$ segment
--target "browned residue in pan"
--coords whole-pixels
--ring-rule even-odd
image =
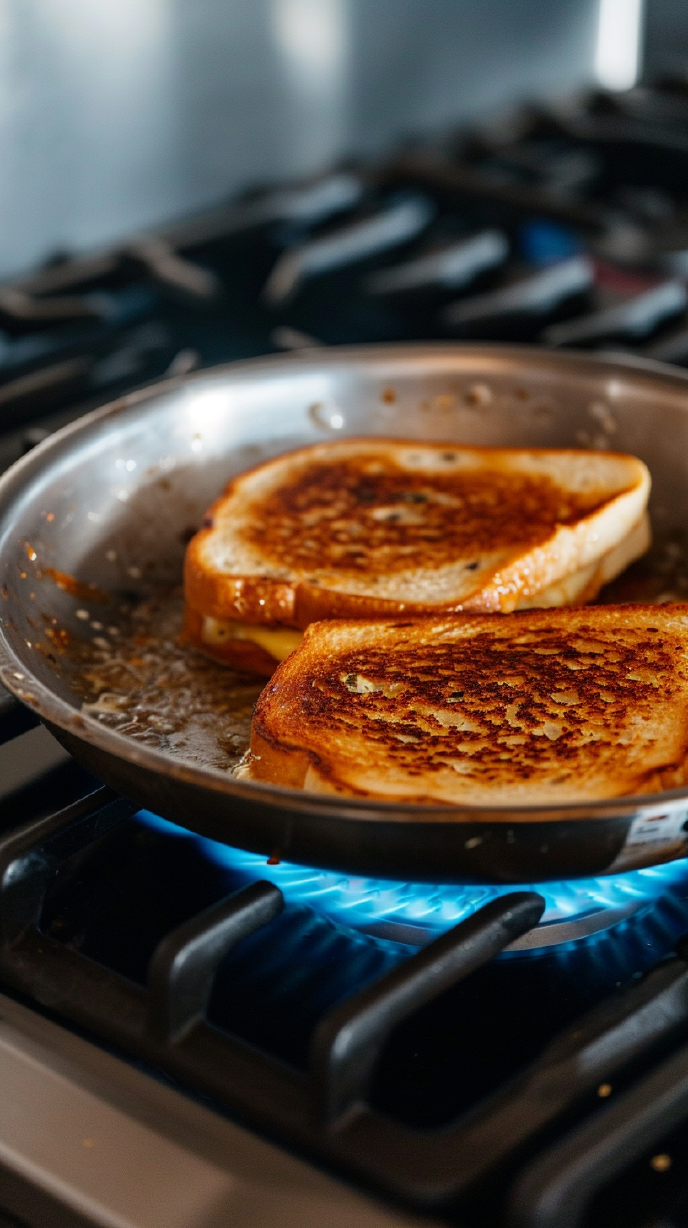
[[[44,628],[44,634],[54,649],[61,653],[66,652],[71,642],[71,637],[67,630],[58,626],[49,625]]]
[[[202,765],[228,770],[235,766],[248,746],[252,709],[266,679],[220,666],[181,641],[183,606],[180,590],[146,600],[120,614],[117,626],[89,623],[97,632],[92,639],[75,641],[68,647],[69,664],[77,667],[71,682],[82,701],[82,712],[137,741]]]
[[[82,601],[93,601],[104,604],[110,601],[110,596],[95,584],[83,582],[68,574],[51,567],[40,568],[39,577],[48,576],[59,588]],[[36,556],[34,552],[34,560]]]

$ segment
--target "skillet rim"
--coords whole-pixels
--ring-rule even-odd
[[[46,723],[127,763],[240,801],[331,820],[424,825],[555,822],[629,818],[643,812],[676,808],[677,803],[688,802],[688,786],[664,792],[561,804],[479,807],[434,803],[391,802],[317,794],[259,782],[242,781],[217,768],[202,767],[136,741],[74,708],[32,674],[29,666],[13,651],[0,618],[0,682]],[[367,367],[400,359],[405,361],[470,355],[517,360],[528,356],[531,363],[585,369],[600,376],[646,377],[651,385],[659,379],[688,394],[688,371],[640,356],[613,352],[555,351],[536,346],[442,341],[417,343],[394,343],[333,347],[287,354],[270,354],[223,364],[148,384],[86,413],[50,435],[0,476],[0,527],[3,537],[11,530],[12,503],[28,481],[44,467],[44,461],[74,437],[81,437],[101,421],[137,406],[152,408],[161,396],[224,375],[239,379],[284,368],[300,371],[352,362]],[[24,673],[21,682],[13,677],[14,670]]]

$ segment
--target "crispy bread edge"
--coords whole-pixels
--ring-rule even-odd
[[[298,580],[288,581],[255,575],[229,575],[208,566],[204,558],[206,540],[215,532],[214,520],[238,487],[258,470],[283,464],[285,460],[310,449],[306,448],[286,453],[234,477],[204,517],[204,525],[187,546],[184,567],[184,589],[186,601],[193,609],[216,619],[233,619],[265,625],[276,624],[303,629],[316,620],[330,618],[376,618],[466,611],[474,613],[511,612],[521,597],[536,597],[537,593],[574,571],[602,558],[617,542],[612,540],[605,550],[604,537],[617,537],[610,530],[621,514],[628,533],[639,520],[645,509],[651,481],[647,467],[638,458],[620,452],[612,455],[624,458],[636,473],[636,484],[611,499],[603,508],[581,519],[573,528],[561,525],[545,544],[518,555],[472,595],[460,602],[433,605],[404,602],[337,591]],[[391,439],[346,440],[349,444],[384,442],[396,447],[409,441]],[[515,449],[487,448],[472,449],[489,455]],[[586,591],[585,601],[591,601],[597,594],[598,589]],[[595,520],[595,542],[590,541],[589,526]],[[527,451],[547,453],[553,449],[533,449]]]
[[[646,506],[650,488],[649,473],[641,461],[643,472],[638,484],[614,497],[600,509],[581,519],[571,528],[562,524],[544,544],[516,557],[511,564],[494,573],[488,585],[455,608],[477,613],[492,612],[511,613],[521,597],[536,599],[538,593],[579,570],[596,562],[602,564],[605,557],[640,524]],[[619,519],[624,523],[624,532],[621,538],[612,529]],[[603,583],[601,578],[596,590],[586,594],[585,601],[591,601]]]
[[[552,575],[535,589],[520,589],[514,575],[535,552],[531,551],[495,577],[476,594],[460,603],[429,604],[396,602],[386,599],[350,594],[301,582],[290,583],[259,577],[233,577],[205,571],[190,550],[186,557],[184,587],[187,606],[212,618],[250,622],[259,625],[283,625],[303,630],[313,622],[329,619],[373,619],[400,616],[430,616],[464,612],[478,614],[511,612],[522,597],[528,595],[536,603],[537,595],[566,576]],[[587,585],[572,604],[581,605],[593,601],[603,585],[614,577],[607,574],[604,565],[611,549],[597,558],[598,566]],[[628,565],[648,548],[649,542],[623,565]],[[642,518],[630,531],[634,531],[642,522]]]
[[[241,772],[246,778],[293,788],[302,789],[312,761],[311,755],[301,748],[275,742],[263,735],[252,725],[249,755],[245,770]]]

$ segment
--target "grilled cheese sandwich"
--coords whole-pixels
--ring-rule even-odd
[[[389,801],[478,806],[553,805],[654,792],[683,785],[688,779],[688,605],[627,606],[527,611],[510,615],[316,623],[309,627],[300,646],[280,666],[260,696],[253,718],[250,751],[240,773],[246,778],[313,791]]]
[[[299,635],[313,620],[453,612],[505,612],[520,608],[584,603],[648,547],[650,538],[646,508],[650,484],[647,470],[641,461],[627,455],[566,450],[491,449],[363,438],[318,445],[282,456],[236,478],[209,512],[204,526],[188,545],[185,568],[186,638],[217,658],[268,674],[299,643]]]

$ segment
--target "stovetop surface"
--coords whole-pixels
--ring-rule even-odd
[[[545,928],[574,918],[586,924],[523,946],[539,887],[516,888],[524,921],[514,922],[508,893],[429,891],[410,884],[358,882],[223,849],[112,799],[74,761],[62,761],[4,797],[0,822],[0,984],[17,1008],[59,1023],[203,1104],[401,1206],[464,1224],[662,1228],[688,1224],[688,974],[688,864],[623,876],[607,891],[598,883],[546,887]],[[9,464],[49,432],[94,405],[163,375],[278,350],[349,343],[430,339],[501,339],[627,352],[688,364],[688,95],[676,85],[520,111],[498,127],[480,126],[395,152],[388,160],[342,168],[311,184],[272,189],[105,252],[59,260],[0,288],[0,464]],[[0,737],[22,736],[31,718],[5,698],[0,700]],[[35,1211],[8,1195],[8,1209],[33,1227]],[[360,1057],[347,1067],[349,1042]]]
[[[436,1128],[449,1123],[530,1063],[559,1031],[607,995],[628,987],[673,950],[676,939],[688,931],[688,861],[664,871],[665,889],[641,912],[592,937],[493,960],[419,1011],[393,1035],[376,1070],[370,1098],[375,1108],[414,1127]],[[256,856],[249,872],[227,864],[226,849],[164,824],[153,824],[143,811],[82,860],[78,874],[55,888],[46,904],[41,924],[47,933],[144,987],[156,945],[174,928],[251,882],[270,880],[272,868]],[[208,1020],[301,1070],[308,1069],[310,1043],[318,1021],[342,1001],[405,962],[414,948],[372,936],[331,918],[315,898],[307,904],[288,900],[283,911],[228,954],[218,971],[208,1009]],[[508,1026],[505,1030],[504,1005],[508,1003]],[[546,892],[547,884],[530,888]]]

